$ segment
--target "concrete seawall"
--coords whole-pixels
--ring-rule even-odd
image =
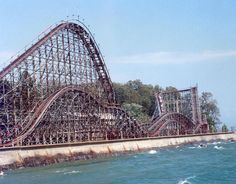
[[[0,151],[0,170],[11,169],[22,167],[31,167],[50,164],[54,163],[58,163],[66,161],[81,160],[88,159],[111,156],[113,155],[126,153],[135,152],[146,150],[154,148],[159,148],[163,147],[172,146],[197,142],[205,142],[219,140],[232,140],[236,141],[236,133],[223,133],[219,134],[190,135],[185,136],[145,138],[141,139],[133,139],[121,140],[105,141],[78,143],[67,144],[51,145],[33,146],[25,147],[1,148]]]

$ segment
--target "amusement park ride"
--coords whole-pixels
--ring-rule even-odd
[[[204,133],[208,133],[208,126],[200,111],[197,87],[185,90],[164,92],[156,95],[156,109],[151,120],[146,123],[142,124],[136,121],[125,112],[116,102],[111,80],[108,73],[103,57],[92,35],[88,29],[82,22],[63,22],[55,26],[44,34],[40,39],[15,59],[6,67],[0,73],[0,147],[5,146],[17,146],[55,144],[103,140],[141,138],[150,136],[162,136]]]

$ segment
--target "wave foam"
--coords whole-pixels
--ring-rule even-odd
[[[220,150],[224,149],[224,147],[220,146],[216,146],[218,145],[214,146],[215,149]]]
[[[207,144],[210,144],[215,145],[223,143],[219,141],[217,142],[212,142]]]
[[[69,174],[74,174],[82,172],[80,171],[72,170],[74,171],[64,172],[64,175]]]
[[[0,173],[0,176],[4,176],[5,174],[2,170]]]
[[[195,178],[197,176],[190,176],[192,177],[188,177],[183,180],[181,180],[177,183],[180,184],[190,184],[192,183],[188,180]]]
[[[207,148],[207,145],[205,144],[201,144],[197,146],[191,146],[187,148],[192,149],[196,149],[197,148],[198,149]]]
[[[155,150],[151,150],[147,153],[152,154],[156,154],[158,152]]]

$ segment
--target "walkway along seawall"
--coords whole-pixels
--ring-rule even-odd
[[[236,141],[236,133],[219,133],[215,134],[189,135],[183,136],[161,137],[157,137],[137,139],[116,140],[108,141],[103,141],[80,143],[63,144],[55,145],[27,146],[23,147],[13,147],[9,148],[5,147],[0,149],[0,170],[14,169],[21,167],[32,167],[46,165],[68,161],[92,159],[101,158],[123,154],[133,152],[137,152],[146,150],[154,148],[158,148],[198,142],[204,142],[220,140],[232,140]]]

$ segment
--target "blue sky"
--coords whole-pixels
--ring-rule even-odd
[[[79,15],[81,20],[86,24],[95,35],[95,39],[99,44],[111,76],[113,82],[124,82],[135,79],[140,79],[145,83],[158,84],[164,87],[171,85],[181,89],[198,84],[199,91],[209,91],[213,93],[218,102],[221,112],[221,120],[229,125],[236,126],[236,87],[235,83],[236,67],[236,0],[50,0],[40,0],[36,1],[28,0],[0,0],[0,63],[2,67],[11,56],[33,40],[43,31],[51,25],[61,20],[65,20],[68,16]]]

